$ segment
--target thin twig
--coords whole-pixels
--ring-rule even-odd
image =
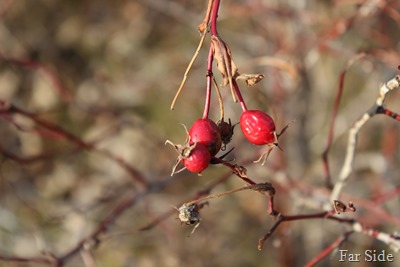
[[[198,46],[184,74],[184,76],[180,85],[175,95],[171,105],[170,109],[173,110],[178,97],[180,94],[185,84],[189,73],[197,57],[204,42],[207,32],[207,30],[205,30],[205,31],[201,33],[201,38]]]
[[[381,85],[379,91],[379,95],[375,102],[375,105],[363,114],[354,124],[351,128],[349,133],[346,153],[344,163],[341,170],[338,178],[335,184],[331,194],[330,200],[333,201],[339,199],[341,193],[353,169],[357,140],[358,135],[361,129],[369,119],[371,119],[374,115],[378,114],[378,110],[383,106],[387,93],[400,87],[400,75],[397,76],[388,81],[388,82]]]
[[[183,204],[188,206],[196,203],[203,202],[210,199],[217,198],[241,191],[246,190],[251,188],[247,186],[246,186],[244,187],[243,187],[231,190],[221,193],[219,193],[211,195],[194,200],[185,203]]]
[[[206,14],[206,15],[202,23],[199,24],[197,28],[200,33],[204,33],[206,31],[210,21],[211,15],[212,10],[213,6],[215,0],[209,0],[208,3]]]
[[[115,155],[107,150],[98,148],[92,143],[87,142],[82,139],[81,138],[58,125],[43,119],[33,113],[29,112],[7,102],[0,100],[0,116],[8,116],[14,114],[18,114],[30,119],[38,125],[49,131],[57,136],[66,140],[74,144],[78,147],[82,149],[90,151],[94,151],[101,154],[117,163],[121,167],[127,171],[131,176],[132,178],[142,185],[146,185],[148,183],[147,180],[142,173],[132,166],[122,158]],[[12,158],[16,159],[19,157],[14,157]],[[10,152],[8,155],[12,155]]]
[[[351,219],[341,218],[335,216],[338,212],[334,209],[330,209],[332,210],[322,212],[309,214],[289,215],[284,215],[279,213],[275,216],[277,220],[274,224],[269,230],[259,241],[258,245],[258,249],[261,250],[265,242],[274,232],[279,226],[281,223],[285,222],[301,220],[316,219],[324,219],[324,218],[333,220],[338,222],[345,223],[352,223],[355,221]],[[352,211],[350,210],[350,212],[354,212]]]
[[[344,87],[345,76],[347,72],[354,63],[356,61],[360,59],[366,55],[363,53],[358,54],[350,60],[348,62],[345,69],[341,73],[339,77],[339,83],[336,97],[332,114],[332,119],[330,125],[328,134],[326,147],[322,155],[324,165],[324,169],[326,178],[326,183],[328,188],[332,188],[332,183],[330,171],[330,167],[328,157],[333,140],[334,136],[334,132],[337,115],[341,100]]]
[[[339,237],[331,244],[325,249],[308,262],[305,266],[305,267],[309,267],[313,266],[318,263],[339,247],[343,244],[353,232],[354,231],[348,231]]]
[[[176,208],[172,208],[167,211],[163,213],[158,216],[152,221],[146,225],[140,228],[139,227],[139,231],[147,231],[152,229],[171,216],[176,213]],[[221,176],[221,178],[217,180],[201,190],[200,190],[190,199],[194,200],[199,198],[210,193],[212,189],[219,185],[220,184],[224,183],[231,175],[231,173],[226,173],[225,175]],[[183,205],[183,203],[179,203],[181,204],[177,205],[178,207]]]

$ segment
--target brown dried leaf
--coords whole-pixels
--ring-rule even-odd
[[[241,74],[236,77],[236,80],[245,80],[247,86],[250,87],[261,81],[264,77],[265,79],[265,75],[261,74]]]
[[[334,203],[333,204],[335,212],[339,214],[342,212],[345,212],[347,208],[345,204],[338,200],[334,200]]]
[[[238,70],[233,60],[230,49],[224,41],[217,35],[212,35],[211,40],[214,52],[214,57],[217,62],[217,67],[223,79],[223,83],[222,86],[230,85],[230,89],[232,93],[232,97],[236,103],[236,99],[232,83],[232,79],[234,79],[239,75]]]
[[[235,78],[238,74],[238,70],[232,58],[231,52],[229,48],[226,44],[219,36],[214,35],[210,37],[214,48],[214,58],[216,59],[217,63],[217,67],[222,76],[222,77],[224,81],[222,86],[226,86],[229,82],[230,84],[230,79]]]

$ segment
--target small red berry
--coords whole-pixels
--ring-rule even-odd
[[[221,148],[222,143],[220,134],[219,129],[216,123],[209,119],[197,119],[193,124],[189,131],[190,143],[195,143],[202,144],[206,146],[212,157],[217,154]]]
[[[187,169],[192,172],[199,173],[200,173],[205,169],[207,168],[211,160],[211,156],[210,153],[205,145],[200,143],[197,143],[194,148],[190,151],[190,153],[188,157],[182,159],[182,162]]]
[[[256,145],[268,145],[268,149],[262,153],[258,160],[254,161],[255,163],[262,161],[263,166],[273,147],[278,145],[278,136],[275,130],[275,124],[272,118],[267,114],[261,111],[257,110],[247,110],[242,113],[240,120],[240,125],[243,133],[247,140],[252,143]]]
[[[240,120],[240,125],[243,133],[247,140],[252,143],[258,145],[273,144],[277,144],[277,137],[275,129],[275,124],[272,118],[267,114],[261,111],[257,110],[247,110],[242,113]]]

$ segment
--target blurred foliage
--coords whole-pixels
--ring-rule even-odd
[[[208,45],[207,38],[174,111],[168,109],[200,38],[196,30],[205,13],[206,1],[171,0],[22,1],[0,0],[0,98],[53,123],[89,142],[96,140],[96,147],[109,151],[132,165],[153,183],[167,180],[176,155],[172,148],[164,145],[166,138],[177,143],[185,141],[185,132],[180,123],[189,125],[202,115]],[[271,181],[277,188],[276,204],[281,212],[293,214],[315,211],[302,201],[302,194],[316,193],[315,199],[327,197],[321,156],[324,149],[340,74],[355,55],[362,52],[367,54],[347,71],[344,92],[335,129],[335,140],[329,156],[333,178],[337,178],[345,153],[348,129],[356,119],[375,102],[380,84],[398,73],[400,40],[400,5],[398,1],[333,1],[223,0],[219,16],[219,32],[230,47],[239,70],[245,73],[263,73],[267,77],[253,88],[240,84],[249,107],[272,113],[279,128],[296,119],[281,139],[283,151],[274,150],[265,166],[246,164],[249,176],[258,182]],[[164,189],[148,196],[124,213],[101,238],[99,246],[90,252],[97,266],[301,266],[321,251],[342,233],[344,226],[322,220],[309,220],[283,224],[267,242],[264,251],[258,252],[256,242],[274,222],[267,214],[265,198],[248,191],[213,200],[202,211],[203,220],[196,232],[188,238],[191,229],[181,226],[175,214],[150,231],[137,231],[157,216],[188,200],[206,186],[230,171],[213,165],[200,176],[185,172],[176,176]],[[26,164],[11,159],[3,153],[0,157],[0,254],[32,258],[48,251],[60,256],[87,236],[122,198],[137,193],[142,188],[120,165],[101,154],[79,148],[69,141],[45,132],[37,132],[33,122],[21,116],[14,117],[21,129],[16,128],[3,116],[0,120],[0,147],[22,158],[52,153],[50,158],[38,159]],[[356,206],[359,199],[370,199],[400,184],[399,147],[400,123],[378,115],[361,130],[357,151],[355,171],[344,193],[353,197]],[[354,216],[368,225],[390,233],[400,226],[399,196],[382,207],[395,217],[391,221],[380,218],[361,207]],[[232,145],[236,148],[231,156],[240,164],[256,159],[260,151],[245,142],[237,128]],[[354,235],[345,244],[356,251],[388,248],[370,238]],[[234,123],[240,118],[240,106],[231,102],[229,90],[222,89],[226,112]],[[75,255],[65,266],[89,266],[83,251]],[[242,186],[242,181],[233,177],[213,191],[218,192]],[[400,111],[399,92],[393,92],[387,104],[393,110]],[[217,98],[212,101],[211,117],[217,121],[219,114]],[[338,266],[337,258],[333,256],[325,259],[321,266]],[[43,266],[39,264],[1,262],[0,266]],[[29,61],[40,65],[26,65]]]

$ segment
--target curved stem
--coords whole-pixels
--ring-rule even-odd
[[[242,108],[243,112],[248,110],[246,105],[242,96],[239,88],[237,83],[235,79],[232,79],[233,86],[236,94],[238,98],[240,104]]]
[[[214,35],[218,35],[217,28],[217,21],[218,13],[220,2],[220,0],[215,0],[213,7],[211,18],[211,34]]]

